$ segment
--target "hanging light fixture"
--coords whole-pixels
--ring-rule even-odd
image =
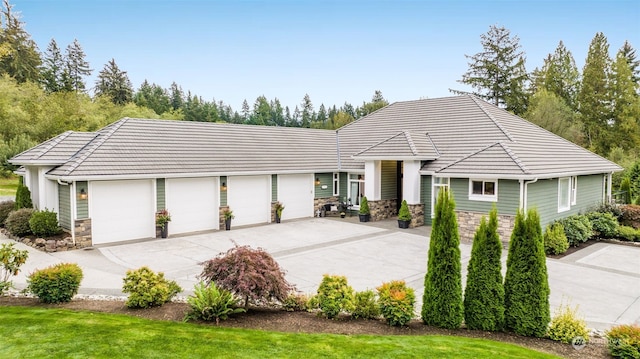
[[[320,180],[318,176],[315,180],[315,185],[320,185],[321,181],[320,183]]]
[[[223,182],[221,186],[221,190],[224,191],[228,190],[227,189],[226,182]]]
[[[88,197],[88,195],[84,188],[81,188],[79,195],[79,199],[84,200],[86,200]]]

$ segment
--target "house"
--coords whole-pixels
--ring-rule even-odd
[[[157,210],[167,208],[172,216],[169,232],[175,234],[221,229],[223,209],[233,209],[235,226],[266,223],[274,221],[273,205],[277,200],[284,204],[283,220],[310,217],[325,204],[349,203],[357,211],[362,196],[368,197],[373,221],[395,216],[402,198],[407,200],[413,215],[412,226],[430,224],[437,191],[447,187],[455,197],[462,238],[471,238],[480,218],[496,205],[499,213],[500,231],[503,241],[509,237],[517,209],[538,208],[543,225],[559,218],[586,210],[611,198],[611,174],[622,169],[615,164],[522,119],[470,95],[461,96],[394,103],[335,131],[308,129],[124,118],[94,133],[66,132],[12,158],[11,163],[23,166],[22,172],[36,207],[52,209],[58,213],[61,226],[71,231],[74,239],[82,245],[94,245],[156,237],[154,215]]]

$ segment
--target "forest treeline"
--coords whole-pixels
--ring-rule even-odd
[[[93,85],[85,82],[93,72],[80,43],[76,39],[63,50],[53,38],[41,53],[8,0],[3,0],[0,16],[0,160],[5,174],[13,168],[5,160],[38,143],[67,130],[94,131],[123,117],[154,118],[193,121],[222,122],[261,125],[335,129],[387,105],[381,91],[376,90],[371,100],[355,106],[346,102],[338,107],[321,104],[316,108],[307,93],[298,106],[290,108],[281,104],[278,98],[270,99],[260,95],[251,105],[246,99],[238,111],[222,101],[207,100],[182,88],[175,82],[167,89],[146,80],[135,90],[125,71],[119,68],[114,58],[102,67]],[[555,50],[545,58],[543,66],[528,73],[526,66],[526,56],[519,43],[519,39],[503,27],[490,26],[489,31],[481,36],[482,51],[468,56],[469,68],[459,82],[472,88],[474,94],[569,140],[627,167],[640,155],[640,62],[632,45],[627,42],[621,45],[614,59],[609,56],[609,45],[603,33],[597,33],[591,42],[582,72],[577,67],[572,54],[560,40]],[[457,94],[465,91],[451,90]]]

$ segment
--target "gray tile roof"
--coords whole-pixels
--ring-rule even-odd
[[[370,159],[381,160],[398,160],[403,159],[432,160],[438,158],[440,154],[430,138],[428,134],[404,130],[368,148],[353,155],[353,158],[360,160]]]
[[[28,150],[17,155],[12,158],[12,163],[23,164],[37,164],[48,165],[46,164],[59,165],[65,163],[71,157],[81,149],[92,139],[96,136],[96,133],[77,132],[67,131]]]

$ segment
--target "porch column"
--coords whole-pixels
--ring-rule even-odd
[[[373,161],[365,161],[365,195],[369,201],[374,200],[381,200],[381,160],[375,160]]]
[[[420,204],[420,181],[421,177],[419,172],[421,165],[421,161],[403,161],[403,199],[406,200],[408,205],[415,204]]]

